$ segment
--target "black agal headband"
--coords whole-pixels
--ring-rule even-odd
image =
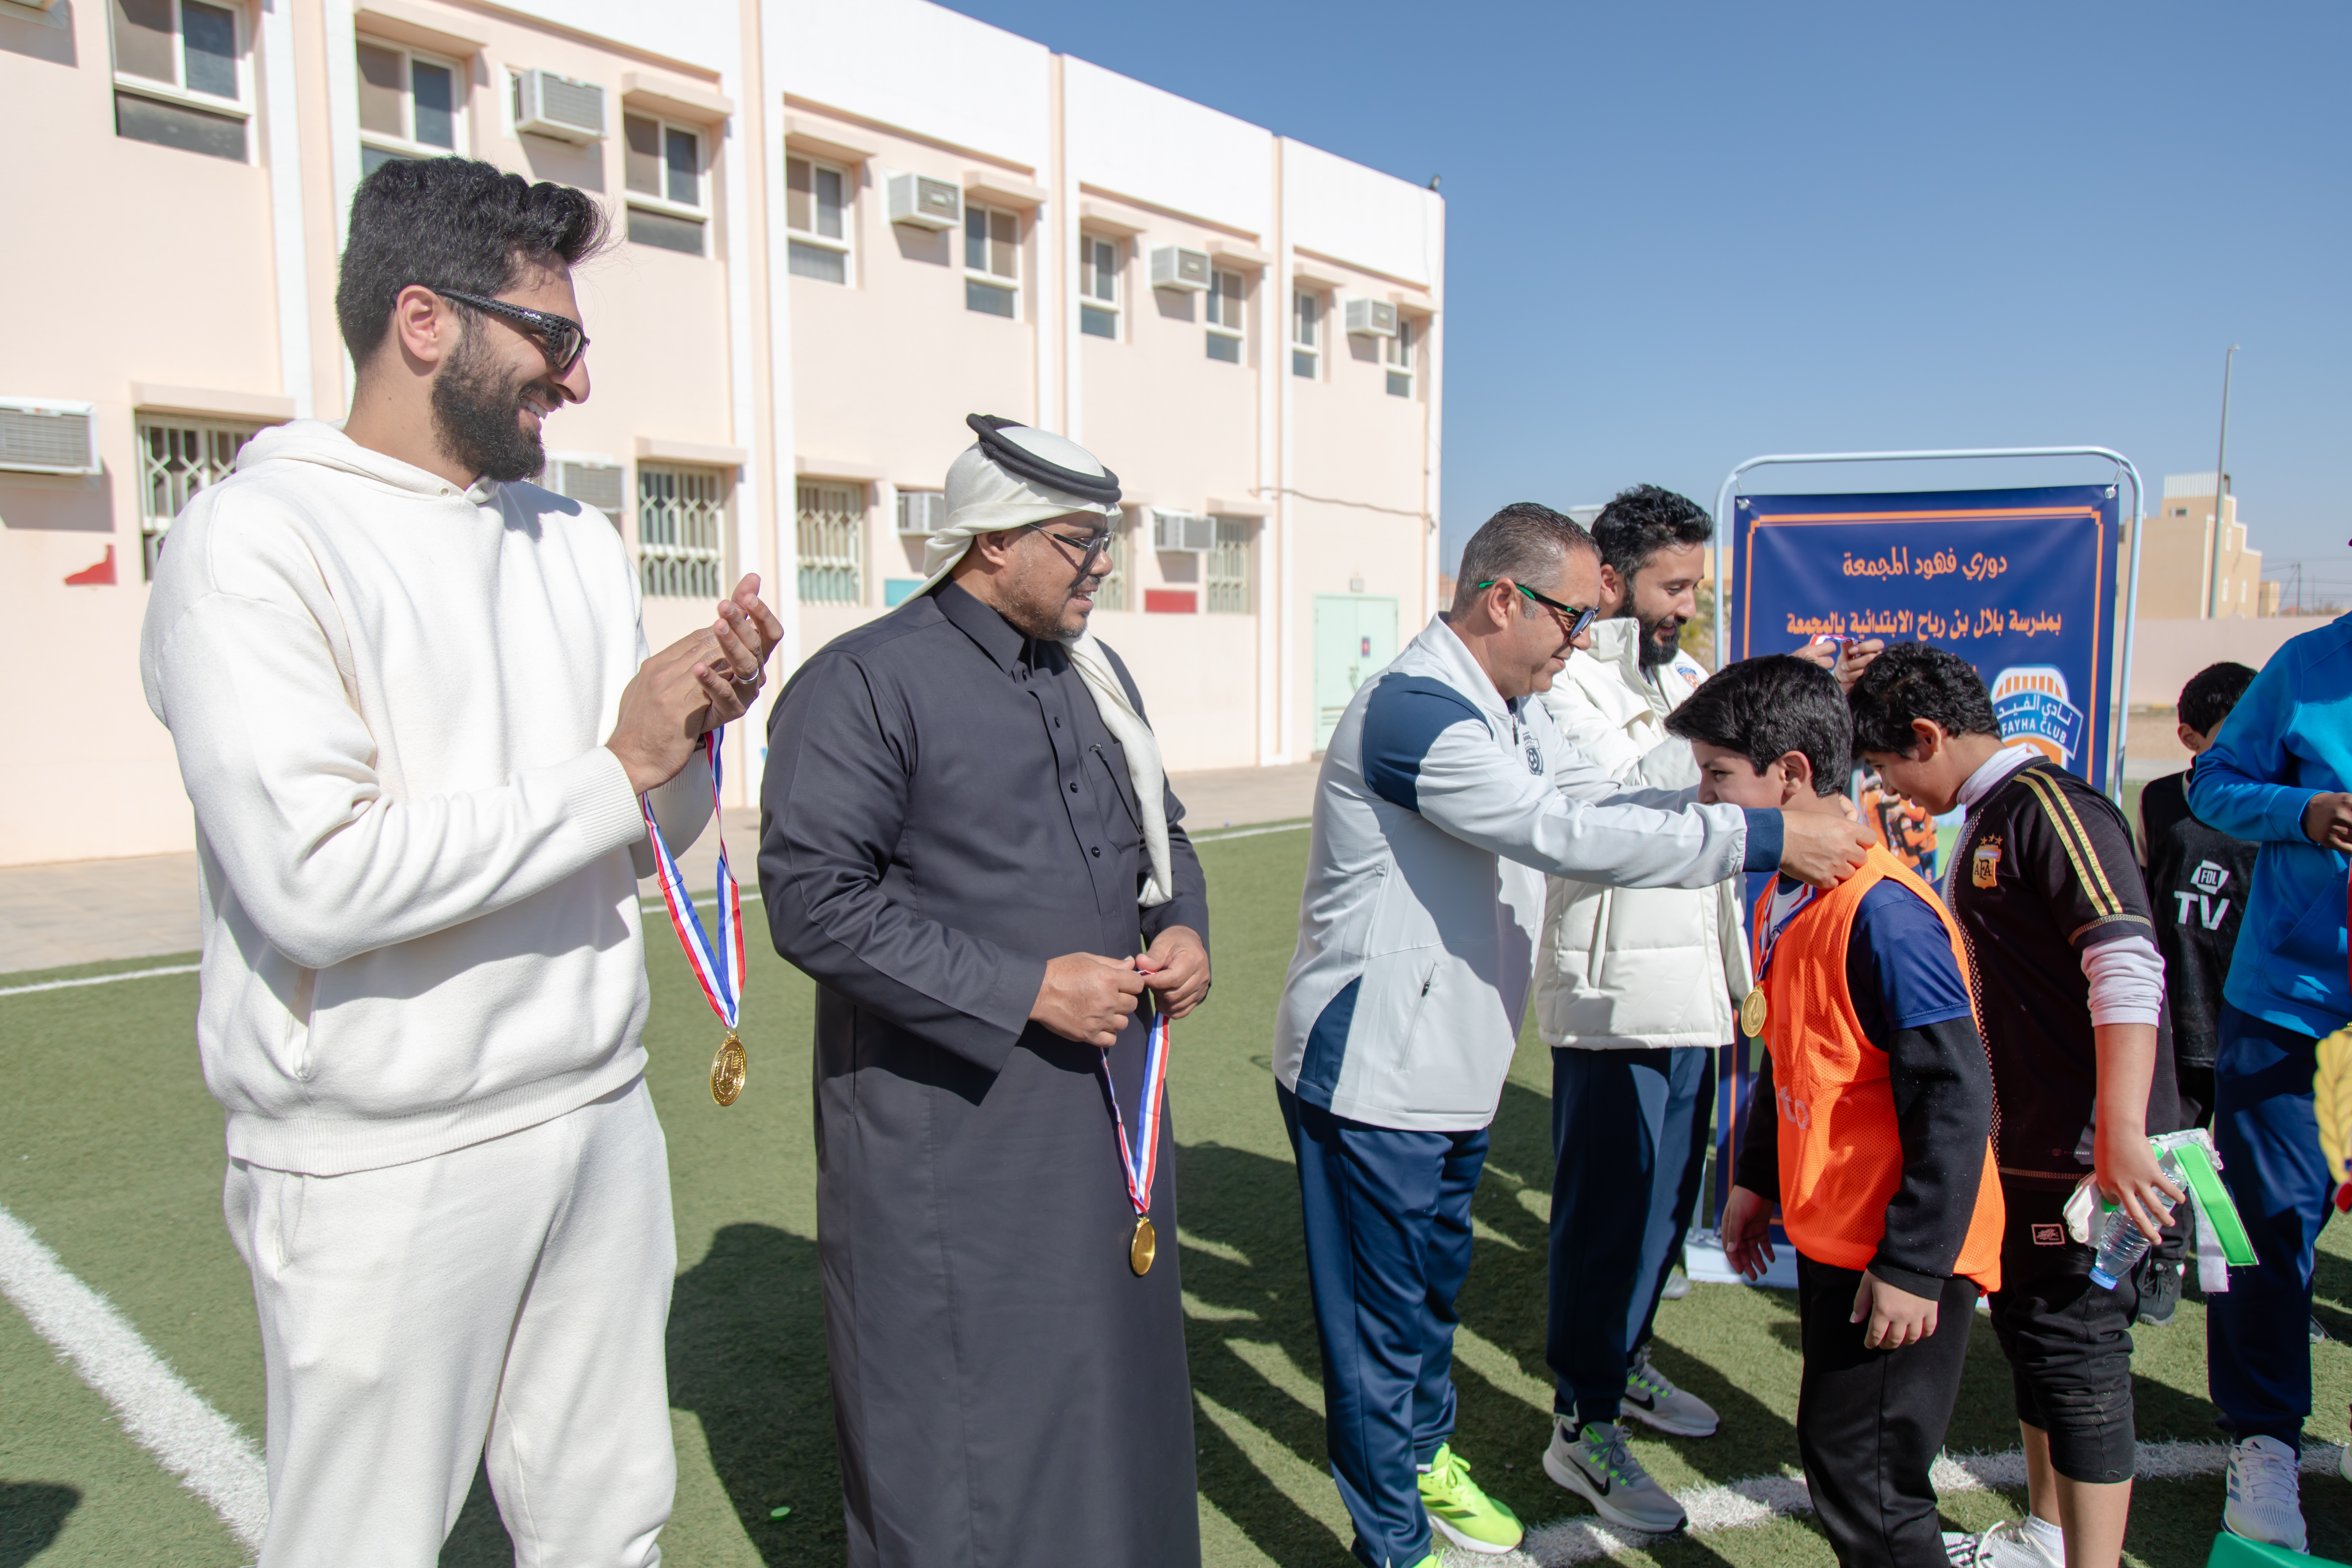
[[[1030,427],[1004,417],[974,414],[967,416],[967,424],[975,433],[983,453],[997,466],[1018,478],[1097,505],[1117,506],[1122,493],[1117,475],[1106,468],[1098,474],[1075,470],[1049,461],[1018,443],[1005,432],[1024,430]]]

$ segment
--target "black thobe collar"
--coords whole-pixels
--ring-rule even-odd
[[[1025,678],[1024,665],[1034,668],[1037,661],[1028,652],[1032,639],[1011,625],[999,612],[952,581],[937,589],[933,597],[941,615],[971,639],[998,667],[1017,679]]]

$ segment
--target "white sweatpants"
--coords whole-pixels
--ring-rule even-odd
[[[665,1141],[642,1079],[563,1117],[482,1143],[399,1166],[324,1178],[231,1163],[224,1199],[229,1230],[253,1277],[267,1371],[267,1464],[272,1513],[259,1568],[431,1568],[464,1503],[482,1455],[521,1568],[653,1568],[676,1483],[663,1344],[676,1259]]]

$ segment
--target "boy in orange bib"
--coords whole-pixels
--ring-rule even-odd
[[[1750,1118],[1721,1229],[1728,1259],[1753,1278],[1774,1258],[1768,1230],[1775,1201],[1798,1255],[1804,1363],[1796,1430],[1813,1505],[1841,1563],[1948,1568],[1930,1474],[1957,1396],[1977,1294],[1998,1289],[2004,1205],[1990,1142],[1993,1100],[1990,1068],[1973,1016],[1960,934],[1929,887],[1881,845],[1853,878],[1824,893],[1780,879],[1758,901],[1750,931],[1757,988],[1742,1007],[1742,1026],[1769,1050],[1755,1104],[1776,1113]],[[1702,800],[1840,815],[1852,731],[1835,679],[1805,660],[1778,656],[1734,664],[1703,684],[1665,723],[1695,746]]]

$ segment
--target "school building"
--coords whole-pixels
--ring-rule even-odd
[[[467,0],[0,0],[0,129],[28,155],[1,172],[0,287],[16,306],[0,376],[0,645],[19,677],[1,691],[0,865],[185,850],[191,828],[167,734],[145,710],[136,661],[146,584],[177,510],[265,425],[344,415],[352,378],[331,309],[345,216],[358,181],[384,160],[459,153],[598,194],[621,239],[580,278],[595,393],[550,420],[547,484],[605,512],[634,551],[656,647],[705,622],[722,586],[756,569],[789,628],[784,667],[910,593],[967,412],[999,414],[1070,434],[1121,475],[1129,503],[1095,626],[1136,671],[1173,770],[1273,765],[1311,757],[1351,693],[1436,607],[1444,211],[1437,195],[922,1],[543,1],[530,11]],[[730,796],[753,798],[763,738],[750,723],[730,731]]]

